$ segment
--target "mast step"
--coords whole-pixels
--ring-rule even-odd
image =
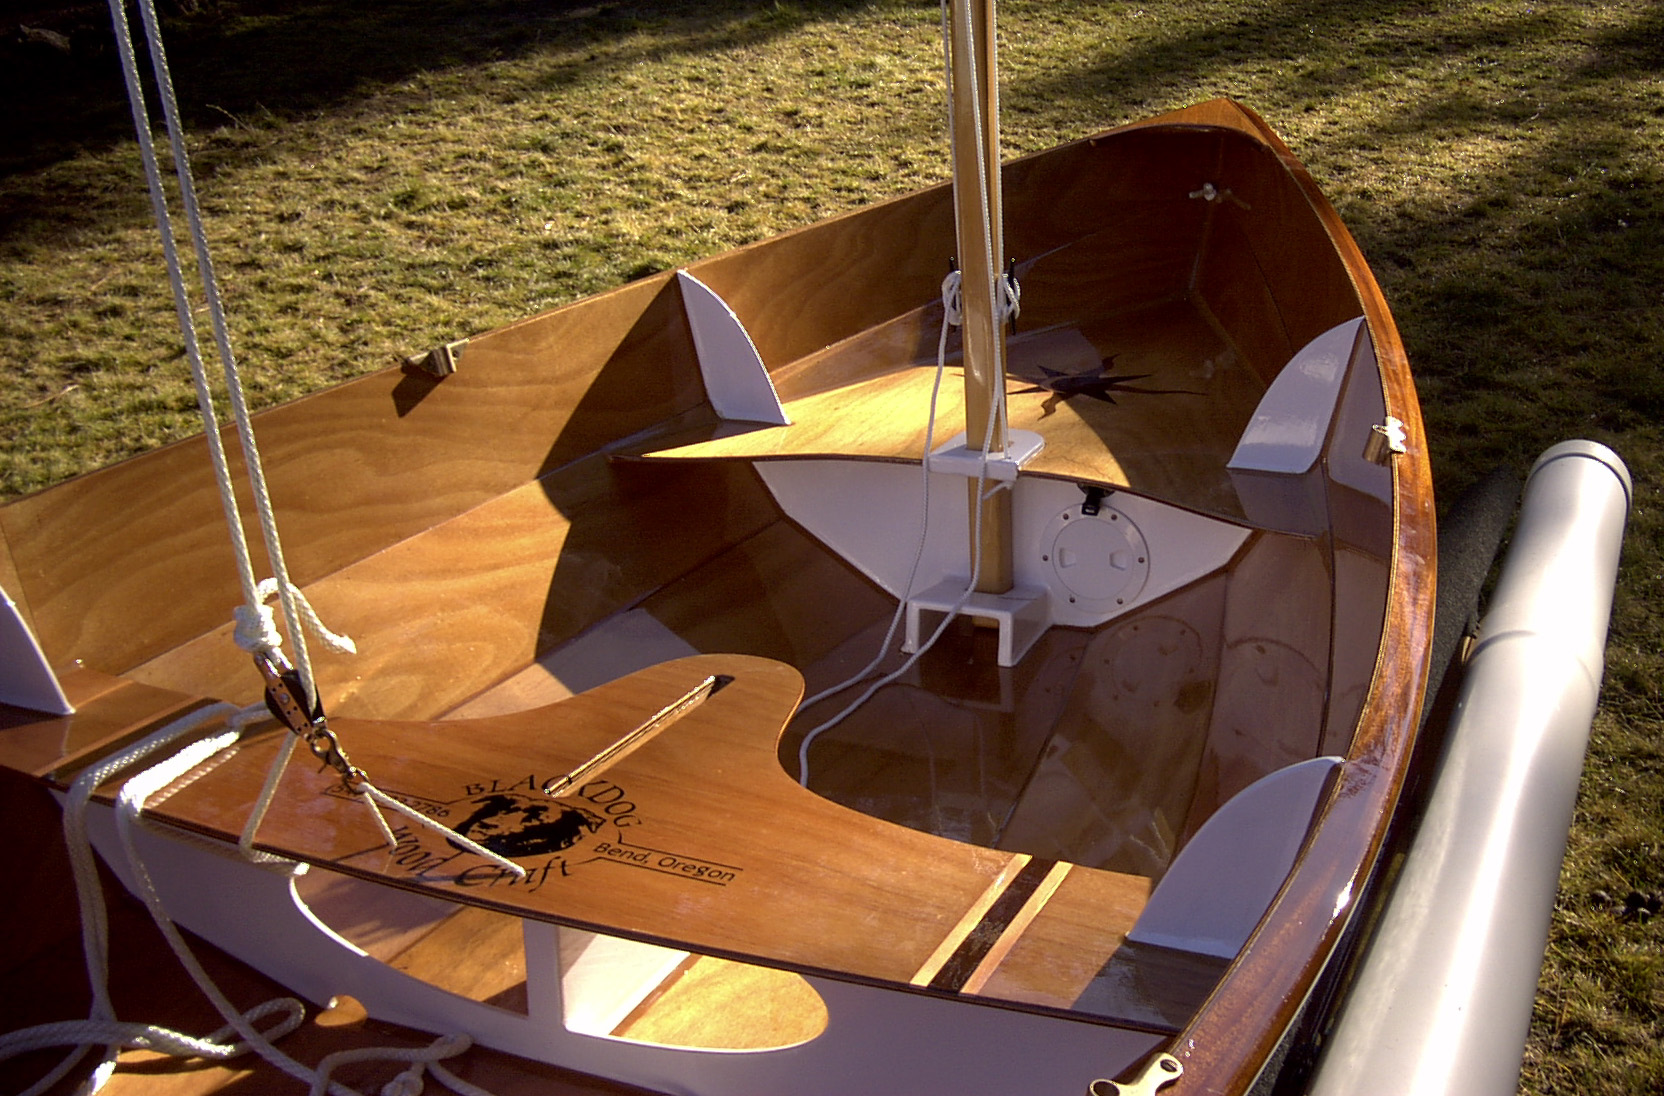
[[[1048,592],[1040,586],[1018,585],[1001,594],[974,592],[959,605],[971,580],[967,577],[948,577],[920,594],[909,599],[907,605],[904,651],[910,653],[917,650],[921,642],[921,629],[927,625],[933,629],[941,617],[956,609],[963,615],[996,621],[998,628],[998,664],[1003,667],[1015,666],[1050,625]]]

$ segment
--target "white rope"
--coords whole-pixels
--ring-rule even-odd
[[[799,707],[804,710],[865,680],[885,659],[910,599],[928,539],[930,480],[929,457],[934,448],[934,432],[938,399],[945,371],[949,328],[960,324],[962,278],[957,270],[946,276],[942,285],[944,319],[939,336],[937,366],[928,413],[922,470],[922,493],[920,533],[913,561],[888,629],[873,659],[855,675],[806,699]],[[983,506],[978,505],[973,516],[971,577],[966,587],[930,636],[901,666],[873,682],[856,700],[808,732],[800,742],[798,754],[800,784],[808,788],[810,777],[808,754],[818,736],[841,723],[879,691],[905,674],[933,647],[973,595],[980,580]],[[980,501],[992,496],[993,492],[985,493],[988,456],[997,418],[991,414],[985,430],[979,462],[976,495]],[[997,413],[1003,417],[1004,407],[1002,402]]]
[[[442,1067],[439,1063],[463,1053],[473,1044],[467,1035],[441,1036],[427,1047],[408,1049],[387,1047],[354,1049],[332,1053],[320,1061],[310,1096],[323,1096],[332,1071],[341,1066],[364,1061],[407,1062],[409,1066],[380,1088],[380,1096],[420,1096],[424,1089],[423,1080],[424,1071],[461,1096],[491,1096],[487,1091],[464,1080]]]
[[[270,651],[281,643],[256,580],[209,385],[182,268],[139,73],[124,0],[108,0],[138,144],[168,272],[169,280],[233,553],[245,605],[237,612],[237,641]],[[209,305],[209,312],[233,397],[233,407],[245,413],[238,427],[252,479],[260,467],[257,453],[252,454],[252,432],[245,430],[246,413],[213,274],[177,115],[173,88],[150,0],[139,0],[183,195]],[[309,707],[316,694],[305,639],[290,608],[289,584],[279,548],[271,556],[296,649],[295,656]],[[276,775],[267,780],[274,788],[288,751],[280,749]],[[256,489],[257,500],[266,497],[262,483]]]
[[[973,93],[970,97],[977,178],[976,198],[980,223],[987,228],[983,243],[985,269],[991,271],[990,299],[993,303],[996,327],[1015,318],[1020,310],[1020,289],[1015,280],[997,269],[996,249],[1003,236],[1003,224],[997,223],[988,199],[990,190],[988,171],[990,151],[985,144],[985,131],[980,96]],[[950,153],[955,164],[959,162],[958,139],[955,112],[952,30],[950,15],[952,0],[942,0],[941,17]],[[961,6],[961,35],[970,83],[973,89],[979,85],[977,53],[975,49],[974,18],[968,4]],[[1005,366],[1003,343],[996,339],[993,347],[995,359],[989,367],[1003,379]],[[998,74],[989,80],[990,106],[997,119],[999,110]],[[960,213],[963,196],[956,176],[953,192],[956,225],[963,222]],[[1003,418],[1005,400],[1001,398],[995,401]],[[998,147],[991,154],[997,164]]]
[[[948,326],[957,327],[962,325],[963,315],[962,271],[954,269],[944,278],[941,288],[941,295],[944,308],[944,325],[940,342],[938,358],[939,364],[945,362],[945,342]]]
[[[310,707],[317,695],[312,665],[295,600],[255,439],[204,230],[169,69],[153,0],[137,0],[170,144],[176,174],[216,347],[220,358],[266,551],[272,566],[285,619],[294,647],[294,660]],[[257,615],[262,606],[223,447],[218,442],[218,427],[178,254],[134,54],[131,31],[122,0],[109,0],[138,140],[166,258],[178,316],[224,508],[246,606]]]
[[[240,648],[251,653],[269,652],[281,647],[284,638],[277,629],[274,610],[266,603],[279,593],[279,580],[267,577],[256,586],[256,604],[238,606],[233,609],[236,626],[232,637]],[[351,655],[357,653],[356,643],[348,636],[336,633],[325,626],[303,591],[291,584],[288,591],[300,618],[307,628],[333,652]]]
[[[275,576],[256,583],[224,451],[218,440],[218,422],[202,363],[187,294],[134,57],[130,30],[121,0],[110,0],[135,124],[189,360],[246,601],[235,609],[234,640],[245,650],[257,653],[275,651],[284,641],[267,600],[277,595],[291,640],[308,710],[318,695],[305,637],[308,628],[335,652],[356,653],[354,641],[325,627],[303,593],[290,581],[236,360],[231,345],[198,203],[153,0],[138,0],[169,136],[179,184],[214,335],[256,505],[256,512]],[[400,811],[522,878],[526,870],[385,795],[363,780],[364,801],[390,847],[397,841],[377,805]],[[275,756],[260,797],[239,841],[245,854],[258,858],[252,843],[293,751],[293,741]]]
[[[975,496],[979,501],[973,519],[971,580],[933,632],[901,666],[873,682],[859,697],[831,718],[806,733],[799,746],[799,782],[809,786],[809,749],[820,735],[843,721],[884,687],[899,679],[931,649],[975,593],[982,563],[982,502],[1009,485],[1001,484],[986,492],[988,458],[997,423],[1003,428],[1007,417],[1004,399],[994,399],[981,445]],[[923,522],[918,547],[894,616],[874,659],[855,675],[805,700],[803,710],[866,679],[883,662],[909,601],[928,537],[929,457],[933,449],[937,400],[945,368],[948,331],[963,322],[963,275],[955,269],[941,283],[944,318],[939,340],[937,372],[931,398],[924,454]],[[995,272],[991,290],[998,327],[1020,315],[1021,289],[1015,278],[996,270],[994,242],[1002,228],[992,224],[981,111],[976,95],[971,97],[978,169],[977,195],[982,221],[989,229],[984,242],[986,268]],[[948,0],[941,6],[949,134],[957,162],[957,130],[954,123],[952,40]],[[976,82],[976,59],[968,9],[963,36],[973,86]],[[996,361],[991,365],[1003,384],[1004,366],[1001,342],[995,339]],[[957,223],[962,195],[957,185],[953,189]],[[990,81],[994,110],[998,109],[997,81]]]
[[[509,859],[487,849],[465,836],[441,824],[417,810],[378,789],[366,779],[360,779],[356,790],[380,806],[400,813],[416,822],[440,833],[453,842],[470,852],[489,860],[520,878],[526,876],[526,869]],[[389,830],[389,843],[396,843]]]
[[[211,453],[230,534],[246,601],[255,602],[252,564],[240,521],[236,516],[236,502],[219,433],[217,417],[203,367],[193,317],[176,248],[169,209],[162,182],[123,0],[108,0],[138,144],[146,174],[155,219],[158,226],[176,308],[176,315],[184,340],[200,412],[206,425],[205,437]]]
[[[246,820],[239,837],[238,847],[245,859],[256,860],[265,855],[254,848],[255,836],[275,796],[290,759],[298,742],[298,738],[291,734],[284,734],[284,740],[278,743],[276,754],[268,767],[261,791]],[[383,820],[382,829],[386,828]]]
[[[997,323],[1002,325],[1018,318],[1021,310],[1021,285],[1013,275],[1000,275],[996,283],[995,307],[997,314]],[[941,290],[945,322],[952,326],[962,326],[963,315],[962,271],[953,270],[944,279]]]
[[[64,807],[64,834],[77,892],[92,1005],[88,1019],[52,1023],[0,1036],[0,1060],[45,1047],[71,1045],[78,1048],[22,1096],[35,1096],[49,1089],[71,1070],[91,1047],[105,1046],[105,1056],[84,1091],[96,1092],[113,1070],[119,1047],[137,1047],[174,1055],[226,1060],[253,1050],[271,1064],[312,1087],[312,1092],[351,1096],[360,1094],[284,1054],[273,1043],[303,1023],[305,1007],[294,998],[279,998],[239,1013],[201,967],[166,911],[135,843],[144,805],[152,795],[238,741],[259,709],[242,710],[221,703],[188,714],[133,746],[85,770],[70,788]],[[108,920],[85,819],[93,793],[120,772],[223,718],[228,729],[198,740],[127,781],[117,798],[116,832],[128,861],[133,887],[182,965],[227,1024],[207,1037],[195,1037],[155,1025],[117,1021],[108,994]],[[461,1096],[490,1096],[435,1064],[468,1048],[467,1036],[444,1037],[425,1050],[398,1048],[363,1048],[325,1059],[333,1068],[346,1061],[385,1060],[418,1064]],[[421,1068],[402,1072],[384,1093],[420,1093]],[[255,1025],[273,1015],[281,1017],[264,1031]]]
[[[305,1084],[313,1082],[315,1071],[281,1051],[234,1008],[199,963],[166,910],[137,848],[135,833],[143,824],[140,816],[147,798],[238,740],[240,732],[235,730],[194,743],[165,761],[126,781],[116,801],[116,831],[129,865],[133,888],[176,956],[200,990],[243,1041],[265,1061]],[[328,1084],[328,1090],[338,1096],[361,1096],[353,1090],[337,1082]]]
[[[153,1025],[118,1022],[108,995],[108,921],[96,864],[87,833],[86,815],[93,792],[119,772],[222,717],[239,712],[232,705],[222,704],[196,710],[133,746],[85,770],[71,786],[64,805],[63,826],[81,917],[83,949],[92,1001],[87,1019],[54,1023],[0,1036],[0,1059],[41,1047],[71,1045],[77,1048],[25,1093],[34,1094],[47,1090],[79,1062],[89,1048],[103,1046],[106,1052],[83,1091],[96,1091],[112,1073],[120,1046],[139,1046],[171,1054],[225,1059],[246,1052],[246,1044],[226,1042],[233,1029],[222,1029],[202,1039]],[[279,1012],[286,1014],[265,1036],[276,1039],[297,1027],[305,1013],[298,1001],[278,998],[244,1014],[249,1024]]]
[[[270,807],[298,740],[295,735],[286,734],[278,744],[276,755],[268,767],[262,788],[239,836],[238,847],[243,858],[258,863],[268,863],[285,859],[253,848],[256,832]],[[383,818],[372,806],[372,811],[390,845],[394,843]]]
[[[1021,285],[1014,275],[1004,274],[998,277],[996,305],[998,312],[998,323],[1003,324],[1013,321],[1021,315]]]
[[[854,674],[806,699],[799,707],[804,710],[865,680],[885,659],[902,621],[913,590],[928,540],[931,475],[928,458],[933,449],[936,414],[940,390],[945,373],[946,345],[949,326],[958,320],[947,318],[957,314],[959,275],[955,270],[944,281],[942,289],[945,316],[939,339],[937,367],[931,391],[923,458],[921,462],[921,496],[919,533],[911,566],[886,632],[871,661]],[[806,788],[809,783],[808,751],[817,737],[841,721],[865,700],[865,695],[861,700],[808,732],[799,745],[799,783]]]
[[[235,641],[246,650],[263,653],[278,650],[283,639],[267,601],[276,594],[290,635],[306,708],[313,708],[318,694],[303,623],[335,651],[355,652],[352,641],[327,629],[289,576],[209,251],[153,0],[138,0],[189,231],[267,553],[275,577],[256,583],[191,309],[123,0],[108,0],[134,124],[170,280],[170,284],[245,601],[236,611]],[[252,1024],[272,1008],[237,1014],[198,964],[164,910],[132,840],[145,799],[180,774],[239,739],[240,726],[194,745],[127,783],[118,799],[117,830],[130,861],[140,895],[179,959],[235,1032],[273,1064],[301,1080],[313,1079],[313,1071],[282,1054]],[[107,922],[84,828],[85,799],[108,774],[103,765],[89,771],[80,810],[66,810],[66,829],[81,829],[71,848],[82,850],[76,870],[90,977],[94,985],[92,1044],[109,1043],[94,1090],[113,1066],[115,1043],[187,1049],[191,1053],[221,1055],[218,1032],[206,1042],[144,1025],[114,1027],[103,972],[107,964]],[[364,780],[359,789],[390,846],[396,840],[376,804],[390,807],[444,833],[472,851],[522,876],[524,869],[399,803]],[[293,749],[293,737],[273,761],[260,804],[239,841],[246,856],[267,861],[275,859],[252,849],[253,837]],[[224,711],[223,705],[180,721],[118,757],[122,768]],[[73,1067],[85,1050],[75,1053],[36,1089],[48,1088]],[[352,1092],[324,1076],[313,1091]],[[466,1048],[466,1039],[446,1041],[446,1057]],[[33,1037],[60,1039],[71,1036],[60,1026]],[[284,1034],[300,1021],[296,1015],[278,1026]],[[242,1053],[247,1047],[232,1043],[222,1054]],[[412,1061],[402,1050],[393,1050],[395,1060]]]
[[[358,794],[389,847],[395,847],[398,841],[383,813],[383,808],[391,809],[436,832],[470,852],[489,860],[518,878],[525,878],[526,868],[494,852],[382,791],[361,774],[350,790]],[[298,740],[294,735],[287,735],[268,769],[264,783],[239,836],[238,847],[246,858],[262,862],[281,859],[254,848],[255,836],[271,805]]]
[[[235,1031],[227,1025],[204,1037],[193,1037],[158,1025],[110,1020],[85,1019],[50,1023],[0,1037],[0,1060],[36,1050],[59,1046],[93,1047],[100,1046],[144,1049],[174,1057],[225,1060],[241,1055],[250,1049],[246,1044],[225,1042]],[[268,1038],[277,1038],[293,1030],[304,1018],[304,1009],[294,999],[274,999],[244,1013],[244,1017],[254,1022],[274,1013],[285,1013],[284,1019],[264,1035]]]
[[[295,648],[295,660],[309,710],[318,695],[305,637],[308,628],[335,652],[356,653],[354,641],[325,627],[303,593],[289,580],[273,510],[223,311],[178,116],[177,104],[152,0],[138,0],[152,65],[155,72],[177,174],[216,343],[256,505],[256,511],[275,576],[256,583],[224,452],[218,441],[218,424],[206,379],[177,252],[133,52],[130,29],[120,0],[110,0],[138,137],[167,260],[172,288],[213,459],[246,603],[235,610],[234,639],[242,649],[257,653],[275,651],[284,641],[267,601],[276,594]],[[255,833],[270,803],[294,748],[292,742],[275,756],[260,798],[238,843],[248,855],[258,856],[252,848]],[[521,877],[524,869],[403,806],[393,806]],[[376,804],[397,804],[366,783],[365,803],[390,847],[397,841]]]
[[[436,832],[468,851],[490,861],[519,878],[524,878],[527,872],[524,867],[476,842],[382,791],[361,774],[351,790],[361,798],[389,847],[396,846],[397,840],[382,811],[390,809]],[[254,848],[255,835],[271,804],[297,740],[290,735],[285,743],[280,745],[278,755],[268,770],[265,782],[239,837],[239,847],[247,857],[256,860],[270,855]]]

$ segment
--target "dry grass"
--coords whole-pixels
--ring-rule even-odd
[[[1380,275],[1417,367],[1444,498],[1503,459],[1522,465],[1554,439],[1585,435],[1615,446],[1635,471],[1637,495],[1612,629],[1608,675],[1522,1084],[1526,1092],[1664,1092],[1664,927],[1619,918],[1591,895],[1663,889],[1660,607],[1664,588],[1664,528],[1659,524],[1664,372],[1664,8],[1646,1],[1470,0],[1395,3],[1252,0],[1226,5],[1011,0],[1002,7],[1008,152],[1028,151],[1157,110],[1227,93],[1264,112],[1322,181]],[[600,288],[932,181],[943,173],[936,6],[907,0],[588,4],[495,0],[330,4],[315,0],[210,0],[172,29],[176,73],[238,347],[258,402],[277,401]],[[0,352],[14,374],[0,395],[0,497],[35,489],[195,429],[194,412],[120,93],[94,30],[102,13],[56,6],[33,18],[74,36],[76,54],[0,43],[0,94],[19,106],[0,127]]]

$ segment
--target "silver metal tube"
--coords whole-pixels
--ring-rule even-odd
[[[1627,470],[1614,452],[1590,441],[1557,444],[1540,458],[1528,479],[1519,521],[1460,694],[1444,759],[1420,829],[1308,1091],[1315,1096],[1439,1096],[1514,1096],[1586,745],[1597,700],[1620,546],[1633,489]]]

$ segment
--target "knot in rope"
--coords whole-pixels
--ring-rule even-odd
[[[239,648],[254,654],[267,653],[281,648],[284,638],[276,626],[275,609],[266,603],[279,594],[279,584],[276,578],[266,578],[259,583],[257,589],[258,603],[238,606],[233,609],[235,624],[233,637]],[[291,583],[287,589],[308,629],[332,651],[343,654],[357,654],[356,644],[350,637],[336,633],[325,626],[303,592]]]
[[[998,324],[1003,325],[1018,318],[1021,305],[1021,287],[1014,274],[1007,273],[998,277],[995,282],[995,306]],[[963,278],[961,270],[953,270],[942,281],[941,293],[946,323],[952,326],[961,326],[963,319]]]
[[[424,1050],[402,1052],[411,1058],[410,1065],[379,1089],[379,1096],[421,1096],[425,1089],[424,1077],[430,1069],[437,1080],[454,1091],[466,1093],[476,1091],[471,1085],[450,1083],[459,1080],[437,1065],[440,1061],[453,1057],[467,1050],[473,1044],[469,1036],[460,1034],[441,1037]]]
[[[264,654],[281,648],[283,637],[276,624],[274,608],[267,605],[238,605],[232,609],[235,623],[233,638],[239,649],[255,654]]]
[[[487,1096],[483,1090],[466,1082],[441,1066],[441,1062],[462,1053],[472,1046],[472,1040],[464,1034],[439,1037],[426,1048],[364,1047],[330,1053],[319,1062],[313,1081],[311,1096],[322,1096],[335,1088],[330,1079],[335,1068],[361,1062],[403,1062],[409,1065],[379,1089],[380,1096],[420,1096],[425,1086],[424,1077],[430,1074],[444,1086],[463,1096]]]
[[[1014,273],[1006,273],[997,279],[999,320],[1001,324],[1014,321],[1020,316],[1021,287]]]
[[[945,313],[945,322],[952,326],[961,326],[963,314],[962,283],[962,273],[958,270],[953,270],[942,280],[941,295]]]

